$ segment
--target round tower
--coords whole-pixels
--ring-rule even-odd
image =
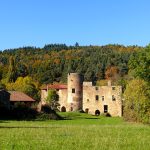
[[[83,91],[82,87],[83,83],[83,79],[81,75],[77,73],[69,73],[68,76],[68,97],[67,101],[69,105],[69,111],[74,111],[81,110],[82,108],[82,99]]]

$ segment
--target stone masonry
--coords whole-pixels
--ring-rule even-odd
[[[44,100],[47,96],[47,94],[49,89],[57,90],[57,92],[59,96],[59,103],[60,105],[59,110],[62,111],[78,111],[82,110],[86,112],[87,113],[95,115],[100,115],[104,113],[108,113],[112,116],[122,116],[122,98],[121,100],[122,92],[122,87],[120,86],[112,86],[110,81],[109,81],[107,86],[94,86],[92,82],[83,82],[83,78],[80,74],[76,73],[69,73],[68,76],[68,85],[52,85],[45,87],[47,88],[42,88],[41,93],[41,101],[44,106],[45,102]]]

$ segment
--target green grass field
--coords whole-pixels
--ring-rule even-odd
[[[150,126],[141,124],[131,123],[124,122],[122,118],[97,117],[85,114],[75,113],[60,113],[69,120],[49,121],[0,121],[0,150],[150,150]]]

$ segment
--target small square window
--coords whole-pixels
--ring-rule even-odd
[[[104,101],[104,96],[102,96],[102,101]]]
[[[88,113],[89,112],[89,108],[86,108],[85,111],[85,113]]]
[[[87,99],[87,102],[89,102],[89,99]]]
[[[114,95],[112,95],[112,101],[115,101],[116,99]]]
[[[98,90],[98,87],[95,87],[95,90]]]
[[[95,97],[96,100],[99,100],[99,96],[97,94]]]
[[[112,90],[115,90],[115,87],[112,87]]]
[[[75,89],[73,87],[72,92],[73,93],[75,93]]]

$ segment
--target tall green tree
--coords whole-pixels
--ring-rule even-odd
[[[14,58],[11,56],[9,60],[9,67],[7,77],[7,81],[10,82],[15,82],[15,81],[17,78],[17,74],[15,64]]]
[[[138,77],[145,80],[146,81],[150,82],[150,45],[147,46],[147,47],[134,54],[129,61],[129,66],[130,72],[134,77]]]
[[[131,121],[135,121],[147,123],[150,123],[150,86],[143,80],[136,79],[128,82],[126,89],[124,93],[124,113],[123,115],[125,119]]]

